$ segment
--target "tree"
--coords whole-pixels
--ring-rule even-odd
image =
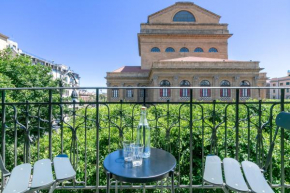
[[[11,49],[6,49],[0,52],[0,87],[3,88],[7,87],[11,88],[24,87],[53,87],[57,86],[57,80],[53,80],[51,73],[50,75],[51,70],[49,67],[39,64],[34,65],[31,61],[31,58],[19,55],[13,56]],[[20,91],[15,91],[7,93],[6,99],[14,101],[24,101],[28,100],[39,101],[43,101],[45,96],[47,98],[47,91],[42,91],[28,92],[24,90]]]

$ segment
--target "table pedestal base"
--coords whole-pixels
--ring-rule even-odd
[[[174,172],[173,170],[169,172],[169,176],[171,177],[171,192],[173,193],[175,192],[174,187]],[[110,172],[106,172],[107,184],[106,192],[109,193],[110,193],[110,184],[111,174]]]

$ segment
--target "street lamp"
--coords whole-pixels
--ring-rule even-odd
[[[74,89],[71,94],[72,101],[74,102],[78,102],[78,94],[75,89]]]

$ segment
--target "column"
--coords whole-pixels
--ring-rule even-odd
[[[139,98],[139,94],[140,90],[138,89],[133,89],[133,97],[135,102],[138,102],[140,97]],[[138,82],[135,86],[135,87],[139,87],[140,85]]]
[[[159,89],[152,89],[154,90],[149,93],[153,93],[152,97],[152,101],[159,101]],[[160,86],[158,82],[158,78],[160,78],[156,75],[154,75],[153,78],[153,86],[155,87],[159,87]]]
[[[251,97],[255,99],[261,99],[263,94],[261,94],[265,91],[264,90],[260,90],[260,97],[259,94],[259,90],[257,89],[252,89],[252,95]],[[253,87],[257,87],[258,86],[258,82],[259,76],[255,76],[254,78],[253,76],[253,81],[251,82],[253,82],[251,86]]]
[[[110,102],[111,102],[112,93],[112,89],[107,89],[107,101]],[[107,83],[107,87],[110,87],[111,85],[112,84],[107,82],[106,85]]]
[[[193,99],[198,100],[200,97],[200,89],[196,88],[193,90]],[[195,87],[199,87],[200,86],[199,81],[199,77],[198,76],[194,76],[193,79],[193,85],[191,86]]]
[[[212,91],[213,95],[212,98],[213,100],[218,99],[219,99],[219,94],[220,96],[219,91],[219,89],[215,89],[213,90]],[[213,86],[215,87],[219,87],[220,86],[219,81],[219,76],[214,76],[213,79]]]
[[[120,100],[124,100],[126,95],[125,94],[125,89],[119,89],[119,98]],[[121,83],[120,86],[120,87],[124,87],[125,85],[125,83]]]
[[[234,80],[233,85],[235,87],[239,87],[240,85],[240,77],[238,76],[234,76]],[[236,97],[236,88],[232,93],[232,98],[235,99]]]
[[[171,89],[172,97],[171,96],[171,101],[175,102],[179,101],[179,89]],[[172,86],[174,87],[178,87],[179,85],[179,78],[177,75],[173,77],[173,84]]]

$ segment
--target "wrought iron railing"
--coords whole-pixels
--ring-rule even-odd
[[[70,157],[72,163],[77,172],[76,181],[60,185],[57,189],[89,189],[104,193],[106,186],[106,178],[102,165],[105,155],[121,147],[121,141],[125,138],[134,138],[135,130],[138,123],[140,106],[144,105],[148,106],[148,120],[151,128],[152,146],[170,151],[176,157],[177,163],[175,175],[175,186],[177,192],[191,192],[201,189],[208,191],[216,187],[204,184],[202,178],[205,156],[209,154],[216,154],[222,157],[233,157],[240,161],[247,159],[256,162],[261,168],[265,164],[267,152],[273,136],[276,115],[281,111],[290,111],[290,101],[285,100],[285,88],[281,88],[281,99],[277,100],[263,99],[258,95],[257,99],[241,100],[240,90],[246,87],[229,87],[234,95],[226,100],[199,101],[194,98],[195,89],[204,89],[205,87],[173,87],[169,89],[189,89],[189,97],[183,100],[170,101],[158,100],[154,101],[150,95],[154,89],[160,89],[165,88],[139,87],[129,87],[139,93],[143,92],[142,96],[135,96],[136,101],[120,97],[116,100],[100,99],[100,91],[110,91],[114,88],[83,88],[74,89],[85,89],[95,93],[95,99],[87,102],[72,100],[61,96],[64,90],[72,88],[0,88],[1,96],[1,155],[9,170],[23,162],[33,162],[43,158],[52,158],[60,153],[67,153]],[[290,172],[290,161],[284,157],[290,156],[290,135],[282,129],[279,134],[280,145],[276,146],[270,167],[265,174],[273,188],[284,192],[290,179],[289,175],[284,175]],[[116,190],[133,189],[139,189],[151,191],[159,190],[166,193],[170,187],[170,182],[166,180],[150,184],[134,184],[122,183],[112,180],[111,183]],[[251,87],[253,91],[269,90],[271,88]],[[225,87],[212,87],[209,89],[225,89]],[[119,92],[127,87],[119,87]],[[4,180],[2,175],[2,185]]]

